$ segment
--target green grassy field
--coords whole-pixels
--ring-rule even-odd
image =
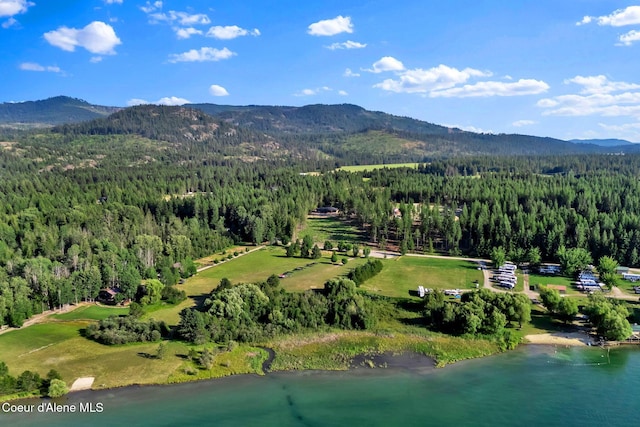
[[[634,286],[640,286],[640,282],[632,282],[628,280],[624,280],[621,275],[617,282],[617,287],[625,293],[631,295],[637,296],[640,297],[640,295],[636,294],[634,288]]]
[[[326,280],[346,274],[352,268],[365,262],[365,259],[352,259],[346,266],[334,265],[330,262],[330,252],[323,251],[323,256],[316,260],[295,257],[287,258],[284,247],[268,247],[223,264],[211,268],[202,272],[186,281],[183,288],[189,295],[207,293],[217,286],[220,280],[225,277],[233,283],[252,283],[265,280],[272,274],[279,275],[286,272],[291,272],[280,282],[286,290],[301,291],[313,288],[321,288]],[[298,271],[293,270],[300,267]]]
[[[50,369],[57,369],[69,386],[79,377],[90,376],[95,377],[93,388],[106,388],[137,384],[152,384],[185,381],[191,379],[216,377],[240,373],[255,373],[258,365],[254,359],[265,359],[258,348],[246,346],[240,346],[231,353],[226,352],[216,356],[214,365],[211,370],[196,369],[195,375],[184,375],[184,367],[188,364],[185,360],[191,346],[181,341],[167,341],[167,355],[162,359],[155,358],[159,343],[143,343],[109,346],[92,341],[81,336],[81,331],[89,323],[80,321],[66,322],[57,321],[53,323],[35,325],[0,335],[0,361],[6,362],[11,375],[17,376],[26,369],[39,373],[43,378]]]
[[[404,256],[399,258],[383,260],[384,268],[378,275],[364,283],[360,288],[372,293],[385,296],[406,298],[412,295],[417,296],[417,287],[422,284],[425,288],[440,289],[475,289],[475,280],[482,284],[483,278],[482,272],[478,270],[475,262],[468,261]]]
[[[183,285],[177,285],[179,289],[184,289],[189,298],[179,305],[153,311],[144,317],[162,320],[171,325],[177,324],[179,320],[179,312],[184,309],[204,300],[208,295],[219,283],[221,279],[226,277],[233,283],[253,283],[266,280],[272,274],[279,275],[289,271],[286,278],[281,279],[281,285],[288,291],[303,291],[315,288],[322,288],[325,282],[331,279],[346,275],[353,268],[366,262],[365,258],[351,259],[346,266],[341,264],[331,264],[330,259],[330,252],[323,251],[323,257],[316,260],[293,257],[286,257],[284,248],[270,246],[221,264],[212,267],[199,273],[186,281]]]
[[[400,168],[404,167],[413,168],[417,168],[418,163],[396,163],[392,164],[388,164],[366,165],[362,165],[344,166],[336,169],[340,171],[354,172],[371,171],[371,170],[387,168],[389,169],[394,168]]]
[[[572,279],[562,276],[553,276],[547,275],[529,274],[529,285],[555,285],[566,286],[567,291],[567,295],[578,295],[583,294],[576,289],[572,284]]]
[[[363,241],[362,233],[353,225],[346,221],[333,216],[313,216],[306,219],[305,224],[297,234],[301,238],[309,234],[313,239],[322,248],[325,241],[330,240],[335,247],[339,241],[343,241],[351,243],[355,243]]]
[[[67,321],[78,320],[101,320],[113,315],[117,316],[122,315],[127,315],[129,311],[129,308],[113,307],[109,307],[94,305],[84,305],[86,306],[81,306],[70,312],[62,314],[56,314],[49,316],[52,319]]]
[[[213,264],[215,260],[221,261],[226,260],[229,254],[236,252],[240,254],[243,253],[248,249],[256,249],[252,246],[236,246],[225,250],[196,260],[195,259],[195,263],[199,266],[204,266]]]

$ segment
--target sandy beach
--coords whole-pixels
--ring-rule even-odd
[[[70,391],[90,390],[93,384],[95,378],[93,377],[81,377],[77,379],[76,379],[70,388]]]
[[[581,346],[596,345],[596,344],[589,335],[584,332],[553,332],[555,333],[534,334],[525,336],[525,343],[532,344],[554,345],[571,346]]]

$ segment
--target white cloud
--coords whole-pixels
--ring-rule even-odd
[[[103,57],[99,56],[93,56],[95,57],[91,57],[90,60],[91,63],[98,63],[102,61],[103,59]]]
[[[83,47],[90,52],[96,54],[115,54],[114,48],[121,43],[114,30],[110,25],[100,21],[94,21],[81,29],[69,28],[64,26],[44,34],[45,40],[52,45],[60,48],[64,50],[73,52],[77,46]]]
[[[127,101],[127,106],[134,106],[139,105],[150,104],[150,102],[146,100],[137,98],[134,98]]]
[[[639,4],[634,6],[629,6],[624,9],[620,9],[616,10],[609,15],[599,16],[600,17],[586,16],[581,21],[576,23],[576,25],[583,25],[588,24],[594,21],[601,26],[608,26],[619,27],[633,25],[640,25],[640,8]],[[617,45],[622,46],[629,46],[635,42],[640,41],[640,31],[633,30],[619,36]]]
[[[176,33],[176,34],[179,39],[187,39],[194,35],[199,34],[197,35],[201,35],[204,33],[200,30],[196,29],[192,27],[189,27],[185,28],[173,28]]]
[[[123,0],[105,0],[103,1],[107,4],[122,4],[123,2]]]
[[[255,36],[259,36],[261,32],[257,29],[249,30],[234,25],[232,26],[214,26],[210,28],[206,34],[207,37],[211,37],[224,40],[233,39],[242,36],[250,35]]]
[[[335,18],[316,22],[309,25],[307,33],[316,36],[331,36],[345,32],[348,33],[353,33],[353,25],[350,17],[344,17],[340,15]]]
[[[310,89],[306,88],[308,89],[304,89],[293,95],[296,96],[310,96],[314,95],[318,93],[318,90],[316,89]]]
[[[537,123],[536,121],[530,120],[518,120],[514,122],[513,121],[512,126],[516,127],[520,127],[532,125]]]
[[[545,109],[542,115],[567,116],[584,116],[595,115],[612,117],[617,116],[630,116],[640,118],[640,91],[633,90],[640,89],[640,85],[626,82],[612,82],[603,76],[577,76],[564,82],[573,83],[583,87],[578,94],[571,94],[542,99],[537,102],[537,106]]]
[[[18,22],[15,18],[11,17],[6,21],[2,23],[2,28],[6,29],[11,27],[17,24]]]
[[[358,73],[354,73],[350,68],[346,68],[344,74],[343,72],[343,76],[348,77],[360,77],[360,74]]]
[[[156,103],[161,105],[176,106],[185,104],[190,103],[190,101],[186,99],[173,96],[169,97],[164,97],[157,101]]]
[[[640,89],[640,85],[631,83],[621,82],[610,82],[607,77],[603,75],[599,75],[597,76],[577,76],[571,79],[567,79],[563,82],[566,84],[574,83],[583,86],[583,88],[580,93],[585,94],[610,93],[611,92],[626,90]]]
[[[311,96],[316,95],[324,91],[332,91],[331,87],[324,86],[323,87],[319,87],[314,89],[306,88],[294,94],[294,96]]]
[[[608,131],[608,134],[615,137],[625,139],[636,142],[640,142],[640,122],[633,123],[629,123],[618,125],[610,125],[602,123],[597,124],[602,128]]]
[[[0,17],[3,17],[7,16],[11,17],[18,14],[25,13],[29,7],[33,6],[36,4],[25,0],[0,0]]]
[[[605,26],[605,25],[617,27],[623,26],[640,24],[640,6],[630,6],[624,9],[620,9],[616,10],[609,15],[594,17],[585,16],[581,22],[581,24],[589,24],[594,18],[598,24],[598,25]]]
[[[441,91],[452,88],[467,81],[472,77],[486,77],[491,75],[491,73],[469,68],[462,70],[446,66],[442,65],[426,70],[420,69],[414,69],[403,71],[398,74],[398,79],[387,79],[380,83],[374,85],[374,87],[393,92],[400,93],[427,93],[435,91]],[[440,96],[446,96],[444,93]]]
[[[385,56],[380,59],[373,64],[372,69],[364,69],[362,70],[374,73],[379,73],[387,71],[399,71],[404,70],[404,66],[402,62],[390,56]]]
[[[588,24],[593,21],[591,16],[584,16],[582,20],[576,23],[577,26]]]
[[[229,94],[227,90],[223,87],[219,85],[214,84],[210,86],[209,91],[211,95],[220,97],[221,96],[228,96]]]
[[[20,63],[19,69],[27,71],[46,72],[62,73],[63,71],[59,67],[55,66],[44,66],[37,63],[30,62]]]
[[[162,1],[156,1],[152,3],[148,0],[145,5],[146,6],[141,6],[140,8],[143,12],[148,14],[162,8],[163,4]]]
[[[174,54],[170,55],[169,62],[173,63],[180,62],[203,62],[224,60],[236,55],[236,53],[231,51],[227,48],[220,49],[209,47],[203,47],[198,50],[192,49],[186,52],[179,54]]]
[[[334,43],[328,46],[325,46],[326,48],[331,50],[344,49],[359,49],[364,48],[368,45],[360,43],[349,40],[348,41],[341,43]]]
[[[462,98],[471,97],[516,96],[538,94],[549,90],[549,85],[543,81],[532,79],[521,79],[517,81],[481,81],[471,84],[464,84],[473,78],[485,78],[494,75],[489,71],[485,71],[469,68],[461,70],[441,64],[427,70],[419,68],[413,69],[405,69],[401,62],[391,57],[386,57],[373,64],[373,69],[367,69],[366,71],[377,73],[384,71],[395,71],[397,78],[390,78],[374,85],[373,87],[392,92],[401,93],[416,93],[431,97],[455,97]]]
[[[129,107],[130,106],[149,104],[162,105],[175,106],[184,105],[182,104],[192,103],[188,100],[180,97],[170,96],[172,97],[164,97],[154,102],[150,102],[146,100],[142,99],[134,98],[126,102]]]
[[[338,93],[341,96],[347,96],[348,94],[347,92],[343,90],[339,90]]]
[[[575,95],[563,95],[555,97],[551,99],[543,99],[538,102],[536,106],[547,109],[542,115],[567,116],[587,116],[591,115],[610,116],[635,116],[640,117],[640,93],[627,92],[615,95],[609,94]]]
[[[543,81],[531,79],[521,79],[516,82],[483,81],[468,85],[441,90],[431,91],[429,97],[457,97],[461,98],[472,97],[511,96],[517,96],[537,94],[545,92],[549,89],[549,85]]]
[[[627,33],[624,34],[619,37],[619,41],[621,45],[629,46],[633,44],[635,42],[640,41],[640,31],[634,30],[632,30]]]
[[[157,12],[148,14],[151,23],[166,22],[173,25],[178,24],[183,26],[202,25],[210,24],[211,22],[209,18],[206,14],[193,14],[171,10],[167,13]]]
[[[447,128],[457,129],[465,131],[470,132],[485,134],[492,134],[495,133],[491,130],[486,130],[472,125],[468,125],[464,126],[458,125],[444,124],[441,126],[449,127]]]

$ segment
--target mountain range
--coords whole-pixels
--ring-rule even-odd
[[[257,158],[291,156],[304,159],[335,160],[342,164],[418,161],[427,161],[433,158],[466,155],[545,155],[591,153],[629,153],[640,152],[640,144],[633,144],[623,140],[580,140],[566,141],[550,138],[513,134],[484,134],[464,131],[410,118],[372,111],[350,104],[331,105],[283,106],[188,104],[179,107],[146,105],[123,108],[94,105],[80,99],[60,96],[40,101],[0,104],[0,129],[51,127],[49,132],[65,135],[66,139],[80,136],[133,135],[155,141],[178,152],[183,147],[198,151],[221,154],[227,157]]]

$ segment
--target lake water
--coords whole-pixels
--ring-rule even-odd
[[[351,426],[581,426],[640,426],[640,349],[619,348],[609,351],[598,348],[557,348],[545,346],[527,346],[518,350],[493,357],[463,362],[441,369],[359,369],[347,372],[311,372],[270,374],[264,377],[245,376],[171,386],[131,387],[114,390],[73,393],[59,403],[70,405],[92,404],[95,411],[102,405],[102,412],[10,414],[0,412],[0,425],[15,426],[216,426]],[[37,405],[47,400],[30,400],[20,403]]]

